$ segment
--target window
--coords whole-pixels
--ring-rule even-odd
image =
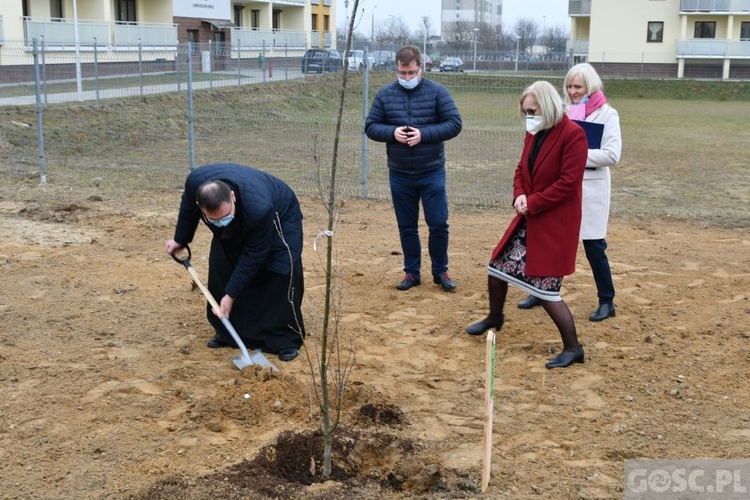
[[[50,18],[54,19],[58,19],[63,18],[63,7],[62,0],[50,0]]]
[[[741,24],[740,35],[740,40],[745,41],[750,41],[750,22],[742,22]]]
[[[199,30],[193,29],[187,29],[187,41],[191,44],[192,50],[192,54],[197,54],[199,51]]]
[[[136,13],[136,4],[135,0],[115,0],[116,17],[116,21],[120,23],[131,22],[137,22]]]
[[[698,21],[695,23],[694,38],[715,38],[715,31],[716,23],[714,22]]]
[[[253,9],[255,10],[251,10],[251,28],[254,29],[259,29],[260,27],[260,10],[259,10]]]
[[[648,22],[647,37],[647,43],[659,43],[663,42],[663,34],[664,22]]]
[[[244,8],[244,6],[236,5],[234,5],[234,24],[238,27],[242,27],[242,15]]]
[[[324,25],[323,27],[324,31],[329,32],[330,30],[330,16],[328,15],[324,15]]]
[[[318,29],[318,15],[316,14],[312,14],[311,25],[312,32],[313,31],[317,31]]]
[[[283,11],[274,9],[272,15],[272,28],[273,30],[277,30],[281,29],[281,18],[282,12]]]

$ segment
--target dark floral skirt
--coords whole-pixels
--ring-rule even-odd
[[[525,219],[495,260],[490,261],[487,272],[492,276],[516,286],[526,292],[543,300],[552,301],[561,301],[560,293],[563,277],[543,277],[529,276],[525,275],[526,255],[526,223]]]

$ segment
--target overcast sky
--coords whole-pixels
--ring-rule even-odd
[[[379,0],[359,0],[359,13],[360,21],[355,30],[365,35],[370,35],[373,12],[375,25],[384,22],[390,15],[402,18],[412,32],[421,26],[421,18],[425,16],[429,17],[432,27],[439,32],[441,16],[441,0]],[[519,18],[529,18],[538,22],[539,28],[557,26],[563,27],[567,32],[569,25],[569,17],[567,16],[568,0],[503,0],[503,25],[507,28],[512,28]],[[339,28],[344,26],[346,17],[344,0],[336,0]],[[354,0],[349,0],[349,7],[353,8]]]

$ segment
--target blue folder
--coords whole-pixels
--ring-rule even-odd
[[[599,123],[588,122],[580,120],[572,120],[582,127],[586,134],[589,149],[600,149],[604,129],[604,125]]]

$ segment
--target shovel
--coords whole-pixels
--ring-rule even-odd
[[[232,359],[236,367],[241,370],[247,366],[255,364],[265,368],[270,368],[274,371],[278,371],[278,368],[267,359],[260,349],[256,349],[251,355],[236,331],[231,324],[226,316],[222,314],[220,317],[221,321],[230,334],[241,351],[241,356],[236,356]],[[190,262],[191,252],[187,244],[185,248],[188,254],[185,259],[180,259],[173,253],[172,258],[177,262],[183,265],[188,270],[197,286],[198,286],[216,313],[220,314],[220,307],[210,292],[201,281],[197,272],[192,266]]]

